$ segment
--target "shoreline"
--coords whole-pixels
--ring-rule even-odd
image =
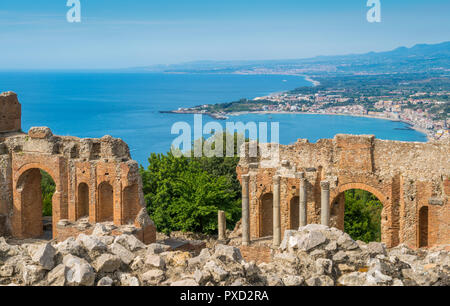
[[[181,111],[175,110],[177,111],[160,111],[160,113],[185,114],[198,114],[205,115],[217,120],[225,120],[229,119],[229,116],[238,116],[248,114],[294,114],[315,115],[323,115],[344,116],[366,118],[374,119],[385,120],[396,122],[400,122],[407,125],[411,130],[414,130],[422,134],[427,138],[427,142],[433,141],[434,139],[427,129],[415,126],[413,123],[400,119],[396,119],[392,118],[375,116],[371,115],[351,114],[332,113],[326,112],[321,113],[309,112],[305,112],[269,111],[250,111],[226,113],[205,113],[194,111]],[[251,75],[285,75],[302,77],[306,81],[310,83],[312,87],[316,87],[321,85],[320,82],[313,79],[308,75],[303,74],[287,73],[257,73],[237,72],[230,73],[228,74]],[[266,95],[270,97],[275,94],[279,94],[280,92],[276,92]],[[281,91],[282,93],[286,93],[291,90]],[[223,74],[221,73],[212,73],[215,74]]]
[[[244,75],[268,75],[287,76],[291,76],[302,77],[305,81],[310,83],[310,86],[315,87],[319,86],[322,84],[320,82],[313,79],[309,76],[304,74],[286,73],[282,74],[283,73],[249,73],[235,72],[231,74]],[[276,92],[269,93],[268,95],[262,97],[269,97],[282,93],[287,93],[293,90],[292,88],[291,90],[287,90]],[[260,97],[254,97],[253,100],[257,98],[262,98]]]
[[[285,115],[289,114],[318,115],[327,115],[340,116],[357,117],[374,119],[385,120],[396,122],[400,122],[406,124],[412,129],[420,133],[425,135],[428,142],[433,140],[425,129],[418,127],[409,122],[399,119],[390,118],[367,115],[351,114],[325,113],[327,112],[322,113],[302,112],[290,112],[282,111],[284,112],[270,111],[250,111],[248,112],[233,112],[226,115],[233,116],[238,116],[248,114],[258,114],[262,115],[267,114],[278,114]]]

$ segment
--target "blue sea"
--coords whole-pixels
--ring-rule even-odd
[[[100,137],[107,135],[121,138],[128,143],[133,158],[143,165],[147,165],[147,159],[151,152],[164,153],[170,150],[172,141],[179,135],[171,135],[171,128],[174,123],[184,121],[193,125],[193,115],[164,114],[159,112],[198,105],[233,101],[243,98],[253,98],[276,92],[286,91],[298,87],[312,85],[302,77],[296,76],[267,75],[170,74],[131,73],[46,72],[0,72],[0,91],[13,91],[17,93],[22,106],[23,117],[22,122],[24,132],[33,126],[49,126],[54,134],[84,137]],[[375,119],[355,117],[300,114],[250,114],[230,117],[231,121],[280,122],[280,143],[289,144],[303,137],[313,142],[323,138],[331,138],[338,133],[361,134],[373,134],[382,139],[409,141],[426,141],[426,136],[409,128],[404,123]],[[203,116],[203,124],[215,119]],[[224,128],[226,121],[219,121]]]

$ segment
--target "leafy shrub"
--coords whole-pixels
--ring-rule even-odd
[[[52,178],[47,172],[43,171],[41,171],[41,177],[42,175],[41,184],[42,197],[43,205],[43,216],[52,216],[52,198],[54,193],[56,189],[56,187],[55,183]]]
[[[381,218],[382,204],[374,195],[366,191],[360,190],[350,190],[345,193],[345,207],[344,230],[355,240],[360,240],[366,242],[376,241],[381,242]]]

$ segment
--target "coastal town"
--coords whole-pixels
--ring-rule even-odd
[[[407,123],[413,128],[425,133],[431,139],[437,140],[446,138],[450,139],[450,119],[435,116],[429,110],[436,106],[443,105],[448,102],[435,100],[423,97],[430,95],[427,93],[421,93],[402,99],[394,100],[389,97],[382,99],[376,96],[365,99],[373,102],[373,108],[369,108],[363,103],[357,103],[347,104],[351,98],[346,98],[341,95],[322,93],[310,95],[299,94],[295,95],[285,93],[271,96],[255,98],[254,101],[266,100],[276,102],[272,105],[262,105],[261,111],[278,112],[296,112],[320,114],[330,114],[356,116],[362,116],[400,121]],[[450,95],[450,92],[439,92],[434,95],[437,96]],[[305,100],[311,104],[304,104]]]
[[[426,134],[429,140],[450,140],[450,121],[448,112],[450,92],[445,90],[435,91],[408,91],[401,88],[393,90],[386,90],[380,93],[370,95],[364,90],[359,91],[346,89],[326,88],[320,88],[319,82],[315,81],[314,86],[318,90],[309,90],[302,88],[288,92],[273,94],[252,99],[243,99],[235,102],[210,105],[202,105],[191,108],[181,108],[171,113],[198,113],[212,116],[216,119],[223,120],[227,119],[229,115],[236,115],[246,113],[299,113],[354,116],[376,118],[404,122],[414,129]]]

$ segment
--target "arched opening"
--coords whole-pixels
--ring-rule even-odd
[[[273,235],[273,195],[272,193],[268,193],[263,195],[261,199],[261,212],[260,229],[261,237],[265,237]]]
[[[139,185],[135,184],[134,185],[124,188],[123,195],[123,205],[122,210],[123,208],[122,214],[124,223],[133,223],[136,217],[139,213],[141,209],[141,207],[139,203],[139,191],[138,186]]]
[[[99,185],[98,190],[98,222],[113,221],[114,209],[114,200],[113,202],[114,195],[113,188],[108,182],[104,182]]]
[[[298,229],[299,227],[299,210],[300,212],[299,205],[299,197],[293,197],[290,202],[290,229]]]
[[[428,247],[428,235],[429,215],[428,208],[427,206],[423,206],[419,211],[419,247],[422,248],[424,247]]]
[[[80,183],[78,187],[78,192],[76,218],[77,220],[81,218],[89,216],[89,188],[87,184],[85,183]]]
[[[381,218],[383,207],[382,203],[375,195],[368,191],[359,189],[351,189],[343,192],[337,196],[332,205],[331,215],[332,225],[346,232],[355,240],[360,240],[365,242],[382,241],[382,228],[381,226],[382,218]]]
[[[52,234],[53,197],[56,189],[55,180],[46,172],[37,168],[26,170],[20,177],[17,184],[17,188],[20,198],[20,211],[14,212],[20,215],[21,226],[20,231],[22,238],[33,238],[52,239]]]

